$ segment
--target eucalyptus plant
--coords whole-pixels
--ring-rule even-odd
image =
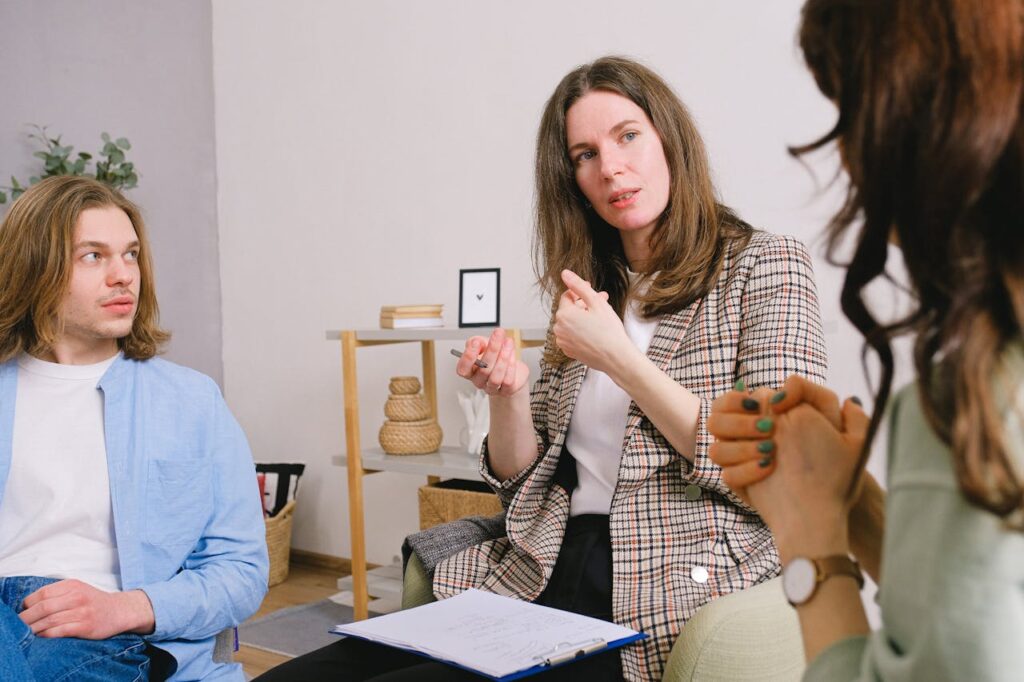
[[[6,203],[9,194],[12,202],[30,186],[39,182],[42,178],[63,175],[70,175],[92,177],[117,189],[130,189],[137,186],[138,176],[133,163],[127,160],[125,152],[131,149],[129,139],[122,137],[113,140],[106,131],[101,134],[103,146],[96,154],[95,170],[88,169],[95,155],[80,151],[72,158],[73,146],[61,144],[61,136],[50,137],[45,126],[34,125],[35,131],[27,136],[43,147],[32,155],[43,161],[43,169],[40,174],[30,177],[28,185],[24,185],[12,175],[10,186],[0,186],[0,204]]]

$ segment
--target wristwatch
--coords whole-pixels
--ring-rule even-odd
[[[797,557],[791,560],[783,569],[783,589],[786,597],[791,605],[796,606],[806,603],[814,596],[820,583],[833,576],[842,575],[853,577],[857,582],[859,588],[863,587],[864,579],[858,563],[848,555],[835,555],[816,559]]]

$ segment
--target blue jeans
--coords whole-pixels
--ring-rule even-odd
[[[146,645],[141,635],[123,634],[104,640],[88,640],[76,638],[37,638],[18,616],[25,598],[43,586],[56,581],[50,578],[20,577],[0,578],[0,682],[93,682],[120,681],[145,682],[149,675],[149,659],[145,652]]]

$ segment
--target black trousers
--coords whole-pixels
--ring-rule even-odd
[[[436,682],[476,681],[484,678],[475,674],[390,647],[346,637],[325,647],[289,661],[257,678],[257,682],[297,682],[331,680],[393,682]],[[570,518],[563,543],[549,584],[535,603],[607,620],[612,620],[612,567],[608,517],[603,515],[583,515]],[[545,682],[584,680],[591,682],[614,682],[622,679],[619,654],[616,649],[537,675],[537,680]]]

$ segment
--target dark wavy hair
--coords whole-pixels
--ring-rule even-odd
[[[645,112],[661,139],[671,178],[668,204],[650,239],[654,258],[650,270],[659,272],[646,293],[638,297],[642,314],[648,317],[676,312],[707,293],[717,281],[729,243],[742,247],[749,240],[751,228],[717,200],[704,145],[690,113],[664,80],[646,66],[624,57],[607,56],[573,70],[562,79],[546,104],[537,138],[536,161],[536,225],[533,248],[535,268],[541,289],[555,302],[565,289],[559,273],[568,268],[609,294],[609,303],[622,316],[629,288],[626,260],[618,231],[589,208],[575,178],[575,169],[567,148],[566,113],[576,101],[594,89],[616,93],[632,101]],[[549,344],[544,360],[557,364],[566,360],[554,344]]]
[[[145,226],[138,208],[116,190],[98,181],[85,177],[58,176],[44,179],[30,188],[14,202],[0,227],[0,326],[0,363],[23,352],[37,354],[52,346],[62,333],[60,310],[69,288],[75,225],[81,212],[90,208],[116,207],[124,211],[131,221],[139,240],[140,287],[137,310],[130,333],[116,341],[127,359],[147,359],[153,357],[170,338],[170,334],[159,327],[159,313],[154,284],[153,268]]]
[[[850,182],[844,204],[829,225],[829,256],[832,261],[846,232],[859,225],[841,296],[842,309],[880,359],[882,370],[862,460],[866,458],[890,392],[893,369],[890,341],[896,334],[915,332],[914,358],[924,411],[935,433],[952,448],[959,486],[970,503],[1005,518],[1018,518],[1024,509],[1024,483],[1009,453],[1001,414],[1023,406],[1005,403],[1015,388],[995,385],[1007,345],[1021,338],[1024,315],[1024,99],[1024,8],[1019,0],[809,0],[804,7],[798,41],[821,92],[839,107],[834,128],[816,142],[790,151],[798,155],[837,141]],[[862,295],[867,284],[885,272],[888,244],[893,235],[900,244],[916,295],[916,308],[904,318],[883,326],[870,312]]]

